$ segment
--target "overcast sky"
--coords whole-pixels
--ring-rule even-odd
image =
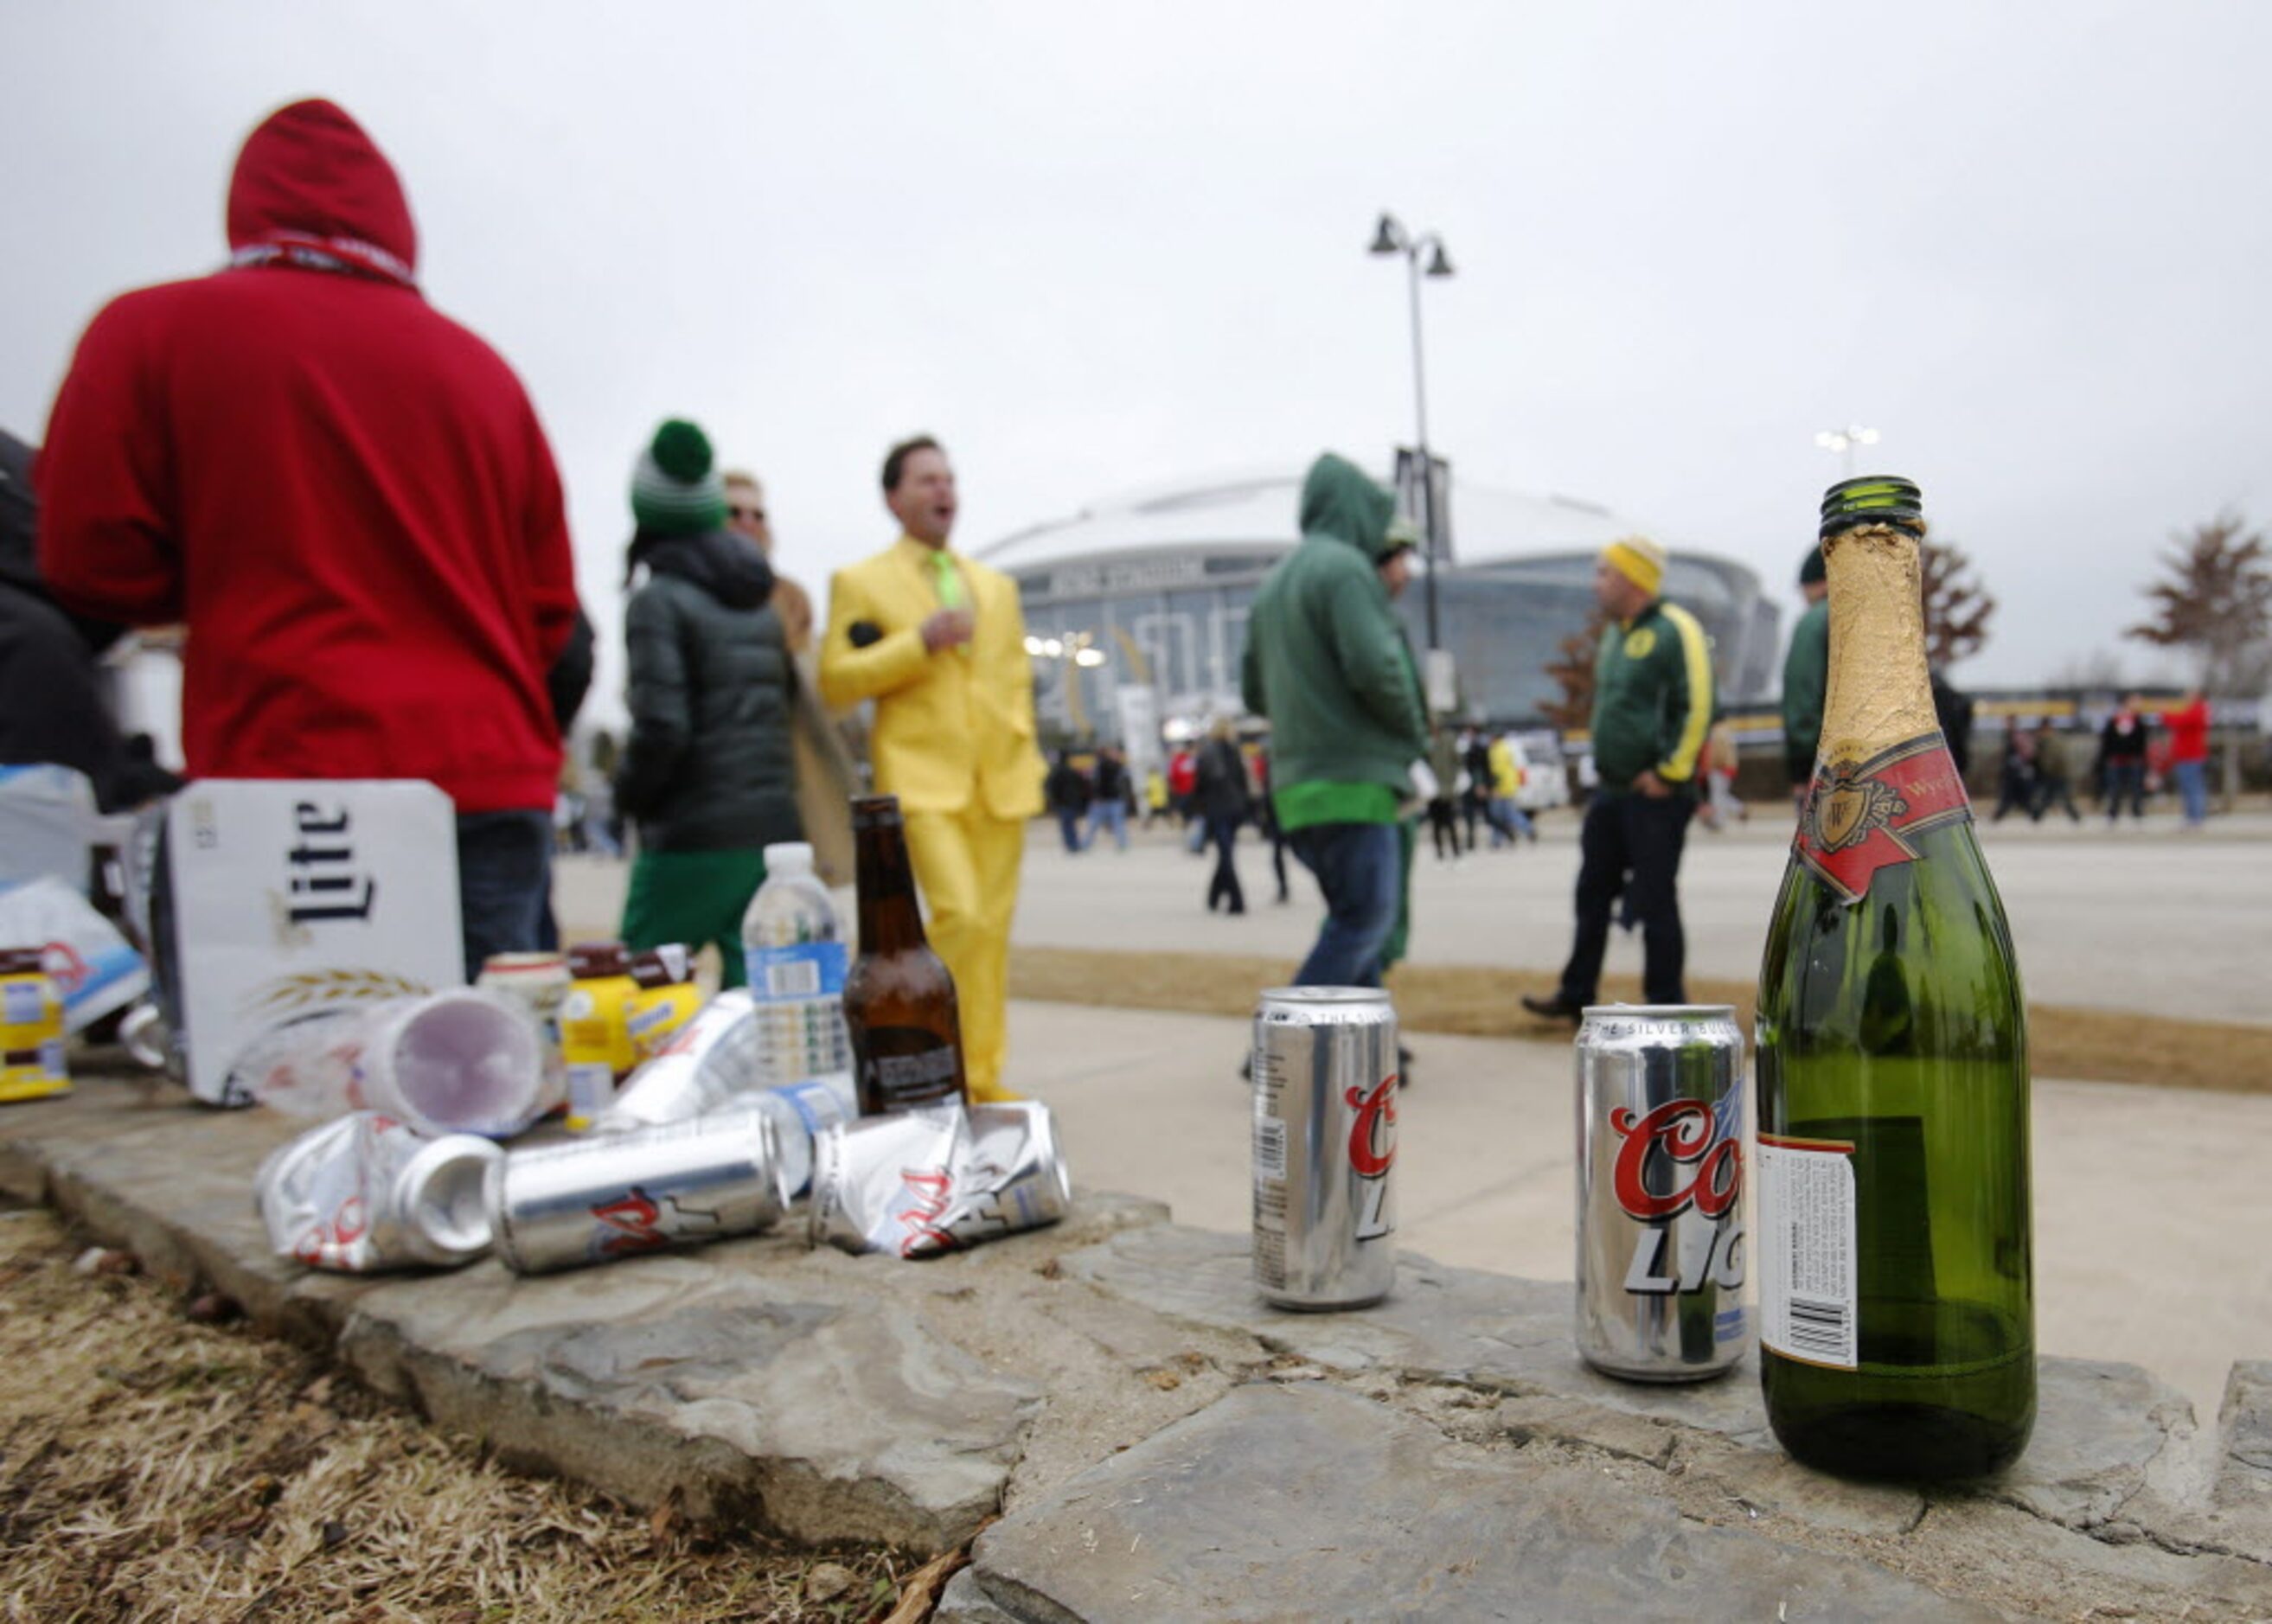
[[[218,264],[224,188],[242,137],[274,106],[311,93],[340,100],[398,165],[416,212],[429,296],[494,343],[527,380],[569,486],[582,587],[609,644],[600,680],[613,711],[629,465],[660,417],[687,413],[767,480],[783,567],[812,585],[893,534],[873,482],[886,443],[918,428],[946,440],[963,482],[958,542],[969,549],[1112,491],[1340,449],[1378,463],[1414,426],[1403,268],[1364,253],[1380,209],[1446,236],[1459,273],[1425,289],[1431,438],[1468,479],[1587,498],[1758,568],[1786,600],[1822,488],[1840,470],[1814,432],[1853,421],[1881,431],[1875,468],[1918,479],[1939,533],[1969,549],[2001,605],[1987,651],[1958,674],[1974,684],[2037,682],[2089,650],[2121,646],[2134,674],[2155,667],[2153,651],[2118,643],[2170,533],[2229,508],[2266,512],[2272,227],[2262,168],[2272,148],[2272,9],[2243,4],[1598,6],[1306,4],[373,5],[0,1],[7,42],[8,296],[0,313],[0,424],[37,438],[80,327],[112,294]]]

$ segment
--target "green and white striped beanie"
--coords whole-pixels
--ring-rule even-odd
[[[639,530],[652,534],[695,534],[723,526],[729,512],[726,495],[709,441],[701,429],[691,421],[673,419],[662,423],[634,466],[630,502]]]

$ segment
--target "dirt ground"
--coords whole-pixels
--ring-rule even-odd
[[[2261,1094],[2272,1092],[2272,1028],[2040,1005],[2029,1011],[2030,1067],[2037,1076]],[[1080,1004],[1169,1009],[1191,1014],[1252,1015],[1257,989],[1286,982],[1294,967],[1282,959],[1222,955],[1121,952],[1050,947],[1013,949],[1010,987],[1013,997]],[[1531,1017],[1519,1004],[1521,993],[1551,993],[1551,976],[1476,966],[1407,965],[1392,972],[1389,982],[1400,1023],[1409,1030],[1568,1043],[1572,1028]],[[1751,1029],[1754,984],[1692,978],[1688,990],[1694,1002],[1734,1004],[1744,1030]],[[1638,978],[1611,975],[1603,980],[1603,1000],[1640,1001]]]
[[[917,1620],[927,1617],[954,1558],[927,1567],[876,1548],[815,1553],[629,1510],[584,1487],[514,1476],[462,1442],[326,1374],[319,1360],[236,1325],[194,1322],[177,1297],[134,1272],[123,1255],[86,1252],[50,1213],[0,1209],[0,1617],[24,1624],[228,1620],[238,1624],[532,1624]]]

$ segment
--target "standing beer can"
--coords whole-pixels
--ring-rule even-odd
[[[779,1219],[787,1203],[773,1122],[763,1110],[744,1108],[601,1138],[510,1152],[490,1170],[484,1193],[498,1256],[515,1272],[531,1275],[759,1232]]]
[[[1377,988],[1304,987],[1266,991],[1255,1017],[1253,1066],[1253,1271],[1261,1295],[1274,1307],[1304,1310],[1349,1309],[1377,1303],[1393,1288],[1395,1269],[1393,1170],[1396,1143],[1397,1028],[1389,998]]]
[[[1588,1007],[1577,1040],[1576,1342],[1581,1357],[1603,1373],[1628,1380],[1665,1382],[1700,1380],[1724,1373],[1740,1359],[1751,1339],[1743,1293],[1746,1257],[1743,1204],[1745,1054],[1742,1036],[1730,1006],[1608,1006]]]

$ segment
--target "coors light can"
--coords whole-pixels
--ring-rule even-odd
[[[1743,1213],[1744,1044],[1731,1006],[1610,1006],[1588,1007],[1577,1040],[1576,1344],[1584,1360],[1609,1375],[1645,1382],[1683,1382],[1718,1375],[1739,1360],[1751,1338],[1743,1292],[1746,1256]]]
[[[787,1203],[773,1122],[762,1110],[745,1107],[630,1132],[508,1153],[490,1171],[485,1192],[497,1255],[515,1272],[529,1275],[759,1232],[779,1219]]]
[[[1289,1309],[1327,1310],[1364,1307],[1386,1296],[1395,1278],[1394,1205],[1391,1177],[1396,1142],[1397,1029],[1389,998],[1377,988],[1302,987],[1267,991],[1255,1017],[1253,1065],[1253,1271],[1258,1288],[1270,1304]]]

